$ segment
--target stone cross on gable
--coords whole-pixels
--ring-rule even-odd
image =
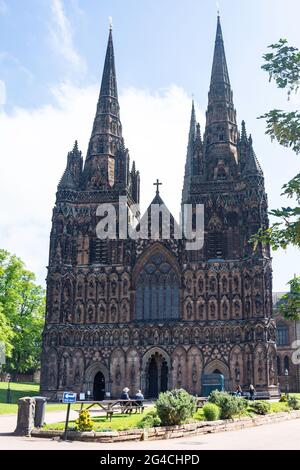
[[[152,184],[155,186],[156,186],[156,194],[159,194],[159,186],[163,184],[160,182],[159,183],[159,179],[157,179],[155,183]]]

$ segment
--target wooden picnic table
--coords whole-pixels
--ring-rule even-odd
[[[81,412],[85,405],[89,405],[84,409],[88,410],[95,406],[99,406],[103,410],[106,412],[106,418],[111,420],[113,414],[116,409],[121,409],[121,412],[130,414],[134,411],[143,413],[144,409],[143,400],[127,399],[114,399],[116,400],[90,401],[76,401],[81,404],[80,410]]]

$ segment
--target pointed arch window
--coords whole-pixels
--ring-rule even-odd
[[[164,255],[160,253],[156,253],[150,257],[147,261],[139,275],[136,285],[135,316],[137,320],[154,320],[175,319],[179,318],[179,279],[177,274]]]

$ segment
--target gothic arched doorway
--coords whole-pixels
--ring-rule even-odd
[[[102,372],[98,372],[95,376],[94,380],[93,389],[93,399],[96,400],[103,400],[105,397],[105,380],[104,376]]]
[[[146,378],[146,396],[149,398],[157,398],[160,392],[166,391],[168,388],[168,376],[169,370],[167,362],[162,355],[156,352],[151,357],[146,366],[145,374]]]

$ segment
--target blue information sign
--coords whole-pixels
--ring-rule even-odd
[[[73,392],[64,392],[63,395],[63,402],[66,403],[75,403],[76,401],[76,396],[77,394]]]

